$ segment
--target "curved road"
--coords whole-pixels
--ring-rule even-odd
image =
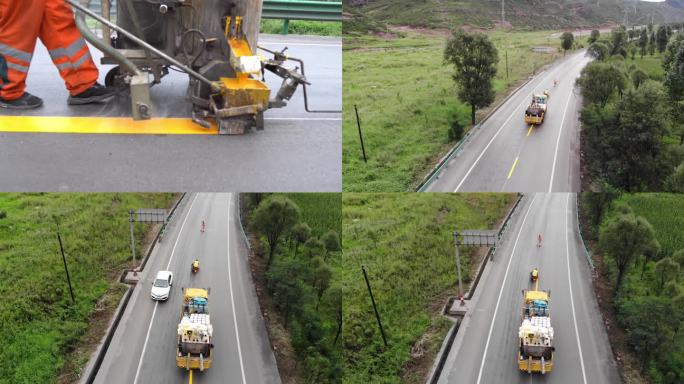
[[[578,112],[581,105],[578,91],[574,91],[574,84],[582,69],[590,60],[584,50],[562,59],[535,77],[515,93],[481,125],[456,156],[450,160],[437,179],[426,190],[430,192],[507,191],[524,192],[576,192],[580,190],[579,162],[579,131]],[[532,128],[524,122],[524,112],[530,102],[532,93],[542,93],[546,88],[550,93],[548,113],[543,124]],[[558,85],[554,87],[553,80],[558,80]]]
[[[301,87],[285,109],[272,109],[265,113],[265,129],[239,136],[189,135],[84,134],[7,132],[9,124],[1,119],[12,112],[0,109],[0,189],[6,191],[126,191],[147,192],[189,190],[221,191],[316,192],[341,191],[341,116],[336,113],[306,113],[303,103],[303,95]],[[307,36],[279,36],[263,35],[258,44],[272,50],[288,47],[287,54],[305,60],[307,77],[312,84],[308,89],[310,109],[318,110],[340,110],[342,89],[341,60],[341,39]],[[27,91],[44,98],[44,106],[35,110],[12,114],[27,116],[74,116],[121,117],[130,115],[130,103],[125,94],[104,105],[68,106],[66,102],[68,94],[44,46],[38,43],[27,81]],[[191,106],[185,99],[188,76],[171,71],[169,75],[151,89],[154,117],[190,117]],[[281,79],[272,74],[267,74],[267,83],[274,91],[280,87]],[[100,66],[100,83],[111,66]],[[97,64],[102,53],[91,47],[91,51]]]
[[[212,368],[202,373],[194,370],[193,383],[281,383],[259,308],[246,259],[247,253],[237,219],[236,194],[200,194],[189,195],[176,215],[163,242],[156,246],[134,291],[96,377],[95,383],[188,383],[190,373],[177,367],[175,362],[176,332],[182,300],[182,287],[210,287],[209,305],[214,331],[214,360]],[[174,281],[168,301],[157,303],[150,298],[151,285],[157,271],[165,269],[174,271]],[[189,267],[196,255],[200,261],[200,271],[193,276]],[[201,220],[206,220],[206,233],[200,233]]]
[[[470,304],[470,309],[459,330],[439,380],[439,384],[456,383],[552,383],[592,384],[621,383],[591,285],[591,273],[578,232],[575,195],[554,193],[526,196],[523,204],[518,209],[515,220],[499,246],[493,260],[486,268]],[[522,289],[530,289],[529,274],[534,267],[539,267],[539,289],[550,290],[550,314],[555,333],[554,343],[556,348],[554,370],[546,376],[520,373],[517,367],[518,329],[521,323]],[[544,239],[542,247],[537,249],[536,238],[541,233]]]

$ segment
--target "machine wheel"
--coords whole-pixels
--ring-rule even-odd
[[[124,88],[126,85],[124,81],[124,77],[119,66],[117,66],[108,71],[105,77],[105,86],[109,87],[120,88]]]

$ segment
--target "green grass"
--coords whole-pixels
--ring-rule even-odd
[[[369,29],[363,29],[369,26],[377,27],[369,30],[377,30],[379,24],[404,25],[431,28],[450,28],[455,25],[467,25],[479,28],[492,28],[499,24],[501,19],[501,3],[497,1],[457,0],[370,0],[366,5],[358,7],[345,5],[344,10],[347,14],[355,16],[349,28],[350,31],[366,33]],[[597,1],[593,0],[568,0],[560,2],[552,2],[521,0],[506,0],[506,22],[519,29],[537,29],[590,27],[601,25],[622,23],[624,17],[624,7],[622,2]],[[650,23],[652,13],[654,23],[681,21],[684,11],[665,4],[641,2],[637,3],[637,13],[630,13],[630,23],[637,25]]]
[[[341,233],[341,194],[337,193],[285,193],[283,194],[296,203],[301,208],[301,221],[305,222],[311,227],[313,235],[320,236],[331,230]]]
[[[662,54],[657,53],[652,56],[646,55],[642,58],[638,55],[640,54],[635,55],[635,59],[628,58],[624,60],[625,66],[628,68],[633,64],[647,73],[651,79],[658,81],[663,81],[664,71],[662,65]]]
[[[112,276],[130,260],[128,210],[146,207],[168,208],[174,199],[174,194],[0,194],[0,213],[0,224],[0,297],[0,322],[2,329],[0,346],[0,383],[41,383],[56,382],[56,375],[65,363],[65,356],[86,332],[89,318],[98,299],[113,285]],[[55,218],[58,221],[68,263],[76,301],[72,306],[56,235]],[[135,227],[139,251],[147,226],[140,224]],[[78,369],[85,361],[75,363]]]
[[[453,69],[443,63],[443,50],[448,36],[429,36],[409,33],[394,40],[368,36],[345,36],[343,60],[343,191],[385,192],[410,190],[416,186],[437,160],[454,143],[448,141],[447,131],[453,120],[457,120],[467,126],[470,121],[469,108],[456,98],[457,87],[451,77]],[[515,84],[544,65],[560,57],[562,53],[545,54],[531,52],[533,46],[559,47],[560,39],[551,37],[551,31],[523,32],[496,31],[487,32],[499,51],[498,75],[494,81],[497,98],[494,105],[501,101]],[[366,165],[362,158],[353,105],[358,105],[368,160]],[[505,54],[508,50],[509,78],[506,78]]]
[[[490,194],[344,193],[343,198],[343,258],[339,279],[345,288],[344,301],[345,383],[400,383],[400,373],[411,357],[411,348],[428,329],[437,329],[433,342],[439,346],[450,324],[433,308],[445,304],[439,300],[448,292],[455,295],[454,255],[452,233],[456,228],[481,229],[495,228],[497,221],[502,218],[515,198],[513,194]],[[388,339],[389,347],[384,347],[361,271],[361,265],[365,265]],[[464,249],[462,263],[466,283],[473,267],[470,261],[471,252]],[[419,382],[424,378],[408,375],[411,382]]]
[[[662,248],[662,251],[665,256],[671,255],[678,250],[684,249],[684,203],[684,195],[680,194],[652,193],[645,193],[643,194],[632,194],[622,196],[619,201],[626,203],[631,207],[636,215],[645,217],[653,226],[656,232],[656,237]]]
[[[304,20],[291,20],[289,24],[289,34],[306,35],[333,36],[342,36],[342,22],[336,22],[306,21]],[[261,33],[272,34],[282,34],[284,21],[280,20],[263,19],[261,23]]]

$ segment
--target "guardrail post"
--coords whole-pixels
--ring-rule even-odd
[[[284,35],[288,35],[289,31],[289,19],[284,19],[283,24],[283,29],[282,34]]]

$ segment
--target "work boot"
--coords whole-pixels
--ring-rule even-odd
[[[83,92],[79,94],[68,98],[68,105],[80,105],[94,103],[103,103],[108,101],[115,96],[117,90],[103,86],[96,82],[95,84]]]
[[[12,109],[17,110],[25,110],[32,109],[40,107],[43,103],[42,99],[31,94],[26,91],[22,96],[17,99],[11,100],[6,100],[0,97],[0,108]]]

